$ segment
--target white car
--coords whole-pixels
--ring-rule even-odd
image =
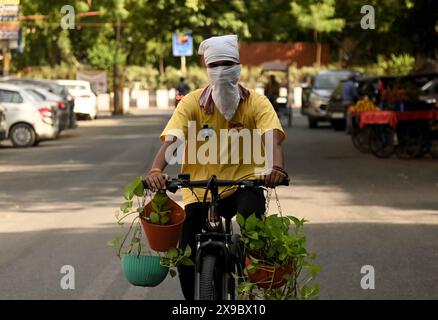
[[[41,140],[53,139],[57,137],[59,130],[59,125],[57,113],[57,109],[45,104],[44,102],[38,101],[30,95],[22,88],[18,86],[10,84],[0,83],[0,103],[5,112],[6,120],[6,138],[10,139],[15,147],[29,147],[38,144]]]
[[[79,116],[85,116],[91,119],[97,119],[97,98],[91,89],[91,85],[88,81],[76,80],[57,80],[53,82],[65,87],[74,98],[74,112]]]

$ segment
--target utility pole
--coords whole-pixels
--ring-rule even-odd
[[[11,54],[9,48],[9,41],[5,41],[3,44],[2,48],[3,62],[3,76],[9,76],[10,70]]]
[[[181,72],[184,77],[186,76],[186,70],[187,72],[186,65],[186,56],[181,56]]]

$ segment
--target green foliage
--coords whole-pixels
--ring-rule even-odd
[[[140,74],[145,86],[153,90],[163,85],[171,89],[177,82],[180,60],[172,56],[171,39],[173,32],[192,30],[194,37],[194,55],[187,58],[188,66],[200,66],[200,60],[196,53],[197,47],[202,40],[213,35],[237,33],[241,41],[311,41],[316,34],[322,34],[332,49],[333,58],[341,60],[347,65],[365,65],[377,62],[378,54],[388,57],[393,53],[405,53],[413,56],[422,55],[436,60],[438,53],[435,43],[437,18],[429,12],[437,0],[409,1],[389,0],[383,1],[371,0],[366,3],[376,8],[376,30],[362,30],[359,23],[363,15],[359,12],[364,3],[360,0],[293,0],[233,0],[229,1],[205,0],[168,0],[164,1],[110,0],[93,1],[73,0],[68,3],[76,9],[76,29],[64,31],[59,25],[62,15],[59,9],[66,3],[60,0],[46,1],[21,1],[21,16],[44,15],[44,19],[21,21],[26,45],[22,54],[13,50],[12,70],[19,72],[32,67],[31,77],[42,76],[52,78],[74,78],[76,70],[91,67],[111,71],[114,63],[130,66],[125,70],[130,72],[127,80],[130,84],[134,74]],[[196,68],[191,70],[197,74],[191,74],[189,70],[190,87],[197,88],[205,83],[205,73]],[[79,12],[99,11],[101,15],[81,17]],[[116,22],[120,22],[120,43],[116,44]],[[255,81],[252,75],[247,79],[250,87]],[[54,68],[54,72],[46,71],[50,67]],[[140,68],[149,69],[143,72]]]
[[[142,214],[141,218],[154,224],[166,225],[171,221],[169,216],[171,212],[171,206],[168,201],[168,197],[166,191],[160,191],[156,193],[151,202],[152,211],[148,217]]]
[[[245,299],[252,299],[257,298],[282,300],[295,299],[316,299],[319,291],[318,285],[313,283],[320,268],[308,261],[314,259],[315,255],[307,251],[306,246],[306,238],[303,229],[306,220],[297,218],[292,216],[281,217],[276,215],[264,216],[259,219],[254,214],[250,216],[245,220],[242,215],[238,214],[237,221],[241,229],[242,235],[241,240],[244,244],[246,256],[250,258],[251,264],[245,269],[246,277],[249,272],[254,272],[266,266],[271,268],[292,267],[292,273],[284,276],[287,282],[285,285],[279,288],[270,288],[264,289],[251,282],[245,277],[238,287],[240,298]]]
[[[328,0],[318,1],[307,1],[307,5],[300,4],[299,2],[292,2],[291,5],[293,15],[297,18],[298,24],[302,29],[310,29],[320,33],[328,33],[342,30],[345,25],[345,20],[340,18],[335,18],[335,0]]]
[[[110,70],[114,64],[122,65],[125,64],[126,58],[126,53],[116,49],[115,41],[111,41],[108,43],[97,42],[93,47],[88,50],[88,58],[91,66],[103,70]]]
[[[400,76],[405,75],[412,71],[415,65],[415,58],[408,54],[404,54],[396,55],[392,54],[389,58],[382,56],[378,56],[378,61],[375,67],[375,73],[379,75],[389,75]]]
[[[175,267],[179,265],[190,266],[194,266],[194,264],[190,257],[192,253],[190,246],[186,246],[185,250],[178,248],[173,248],[169,249],[161,259],[161,263],[162,265],[170,268],[170,274],[172,277],[176,276],[176,270],[174,270]]]

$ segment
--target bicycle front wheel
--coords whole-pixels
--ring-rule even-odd
[[[200,275],[200,281],[199,296],[200,300],[219,300],[223,299],[223,282],[221,266],[219,265],[219,261],[217,256],[213,255],[206,255],[203,260],[202,267]]]

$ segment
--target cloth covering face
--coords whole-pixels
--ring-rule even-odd
[[[228,122],[232,119],[239,105],[240,99],[238,81],[241,69],[239,65],[231,66],[219,66],[207,68],[208,75],[212,89],[212,99],[219,111]],[[199,48],[199,54],[204,55],[204,59],[207,65],[220,61],[230,61],[239,64],[239,55],[238,40],[237,35],[225,35],[227,36],[212,37],[203,41]]]
[[[219,111],[228,122],[232,119],[239,105],[240,100],[240,96],[238,84],[241,69],[240,65],[235,65],[233,66],[220,66],[213,68],[208,68],[207,71],[210,82],[212,86],[212,99]]]

